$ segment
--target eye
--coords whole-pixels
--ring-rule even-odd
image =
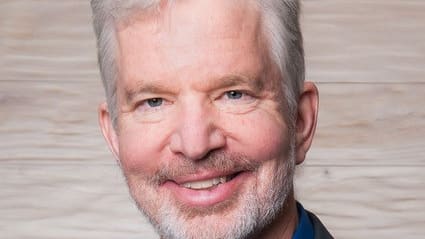
[[[139,102],[136,106],[138,112],[147,113],[151,113],[158,112],[164,110],[164,107],[170,103],[166,100],[166,99],[158,97],[154,97],[156,98],[149,98]]]
[[[236,102],[237,104],[244,103],[249,103],[256,99],[255,98],[252,94],[242,90],[229,90],[231,91],[226,91],[222,96],[222,100],[226,101],[229,103],[235,104]]]
[[[258,98],[252,93],[252,91],[235,89],[236,90],[230,90],[222,92],[221,96],[217,98],[215,102],[219,109],[225,112],[239,114],[245,113],[250,111],[254,109],[258,102]]]
[[[163,99],[161,98],[153,98],[151,99],[147,99],[146,102],[151,108],[152,106],[152,108],[161,106],[163,103]]]
[[[238,106],[244,105],[248,105],[253,103],[256,102],[256,97],[252,94],[251,93],[244,90],[228,90],[230,91],[226,91],[219,97],[217,102],[221,105]]]
[[[137,121],[141,122],[150,123],[159,122],[165,118],[170,110],[172,110],[173,102],[167,98],[157,97],[151,98],[146,98],[136,103],[133,113],[133,115]]]
[[[229,91],[225,93],[228,98],[231,99],[240,99],[244,96],[244,92],[243,94],[242,92],[233,90],[234,91]]]

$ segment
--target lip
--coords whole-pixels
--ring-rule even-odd
[[[162,187],[171,192],[178,201],[183,204],[188,206],[199,207],[207,207],[230,199],[233,195],[239,191],[243,183],[246,179],[251,173],[248,171],[242,171],[242,172],[226,173],[211,173],[207,172],[198,174],[181,177],[173,180],[169,180],[164,183]],[[188,182],[208,180],[213,178],[233,175],[235,173],[237,173],[231,180],[221,184],[212,187],[207,189],[192,189],[186,188],[180,185]]]
[[[197,172],[199,173],[189,175],[181,176],[174,178],[171,180],[169,181],[174,181],[175,183],[180,185],[186,183],[190,182],[207,180],[220,177],[224,177],[239,173],[238,171],[220,172],[216,172],[207,171],[203,172]]]

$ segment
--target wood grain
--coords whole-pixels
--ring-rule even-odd
[[[29,0],[7,1],[1,0],[0,5],[0,70],[1,74],[0,80],[29,81],[35,81],[46,80],[66,82],[94,80],[99,80],[96,62],[96,48],[91,23],[91,11],[87,0],[58,1],[50,0]]]
[[[89,165],[79,164],[69,165],[36,163],[23,164],[19,162],[3,165],[0,169],[2,177],[2,197],[0,197],[0,222],[1,238],[32,238],[37,239],[58,238],[157,238],[150,227],[138,212],[130,199],[125,184],[116,165]],[[424,234],[425,190],[423,168],[412,167],[306,167],[300,168],[297,174],[296,185],[298,197],[306,207],[317,213],[329,227],[337,238],[360,238],[364,237],[379,238],[399,238],[420,239]]]
[[[103,99],[103,92],[100,82],[92,83],[82,83],[48,82],[44,81],[38,82],[6,82],[0,82],[0,120],[1,160],[51,159],[76,161],[81,160],[89,161],[94,160],[100,162],[111,158],[102,137],[97,122],[97,106]]]
[[[319,82],[425,82],[425,13],[425,2],[416,0],[363,0],[359,1],[339,0],[304,0],[303,26],[305,38],[307,69],[307,78]],[[0,14],[0,80],[17,80],[21,81],[34,80],[77,81],[98,78],[95,55],[95,40],[92,32],[89,1],[83,0],[64,1],[44,0],[22,0],[18,1],[1,1]]]
[[[399,82],[403,83],[416,82],[425,82],[425,1],[419,0],[359,0],[355,1],[347,0],[304,0],[303,29],[305,41],[307,68],[307,79],[323,82]]]
[[[320,103],[318,128],[311,152],[309,162],[316,162],[321,165],[401,165],[425,165],[425,111],[421,102],[425,102],[425,84],[327,84],[321,83],[319,87],[321,103]]]
[[[73,239],[86,238],[156,238],[150,226],[139,214],[137,208],[133,204],[128,193],[120,172],[118,166],[108,165],[87,165],[83,164],[69,165],[58,164],[54,160],[50,163],[31,162],[23,164],[21,160],[15,163],[2,164],[0,168],[0,175],[2,175],[0,205],[0,238],[4,239],[17,238],[46,239],[73,238]]]

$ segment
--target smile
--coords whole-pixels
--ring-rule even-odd
[[[181,186],[188,189],[203,190],[210,189],[220,184],[226,183],[227,182],[234,178],[234,175],[230,175],[232,176],[224,176],[211,179],[204,180],[200,181],[193,181],[184,183],[179,186]]]
[[[169,180],[162,185],[164,189],[172,193],[176,199],[181,203],[189,206],[206,207],[228,200],[234,195],[239,192],[252,174],[248,171],[238,171],[240,172],[226,173],[207,173],[195,175],[189,175],[179,179]]]

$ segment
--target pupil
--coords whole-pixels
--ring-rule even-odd
[[[237,91],[231,91],[227,93],[227,94],[230,99],[240,99],[242,97],[242,93]]]
[[[160,98],[152,98],[154,99],[149,99],[148,101],[148,105],[151,107],[157,107],[161,105],[162,103],[162,99]]]

